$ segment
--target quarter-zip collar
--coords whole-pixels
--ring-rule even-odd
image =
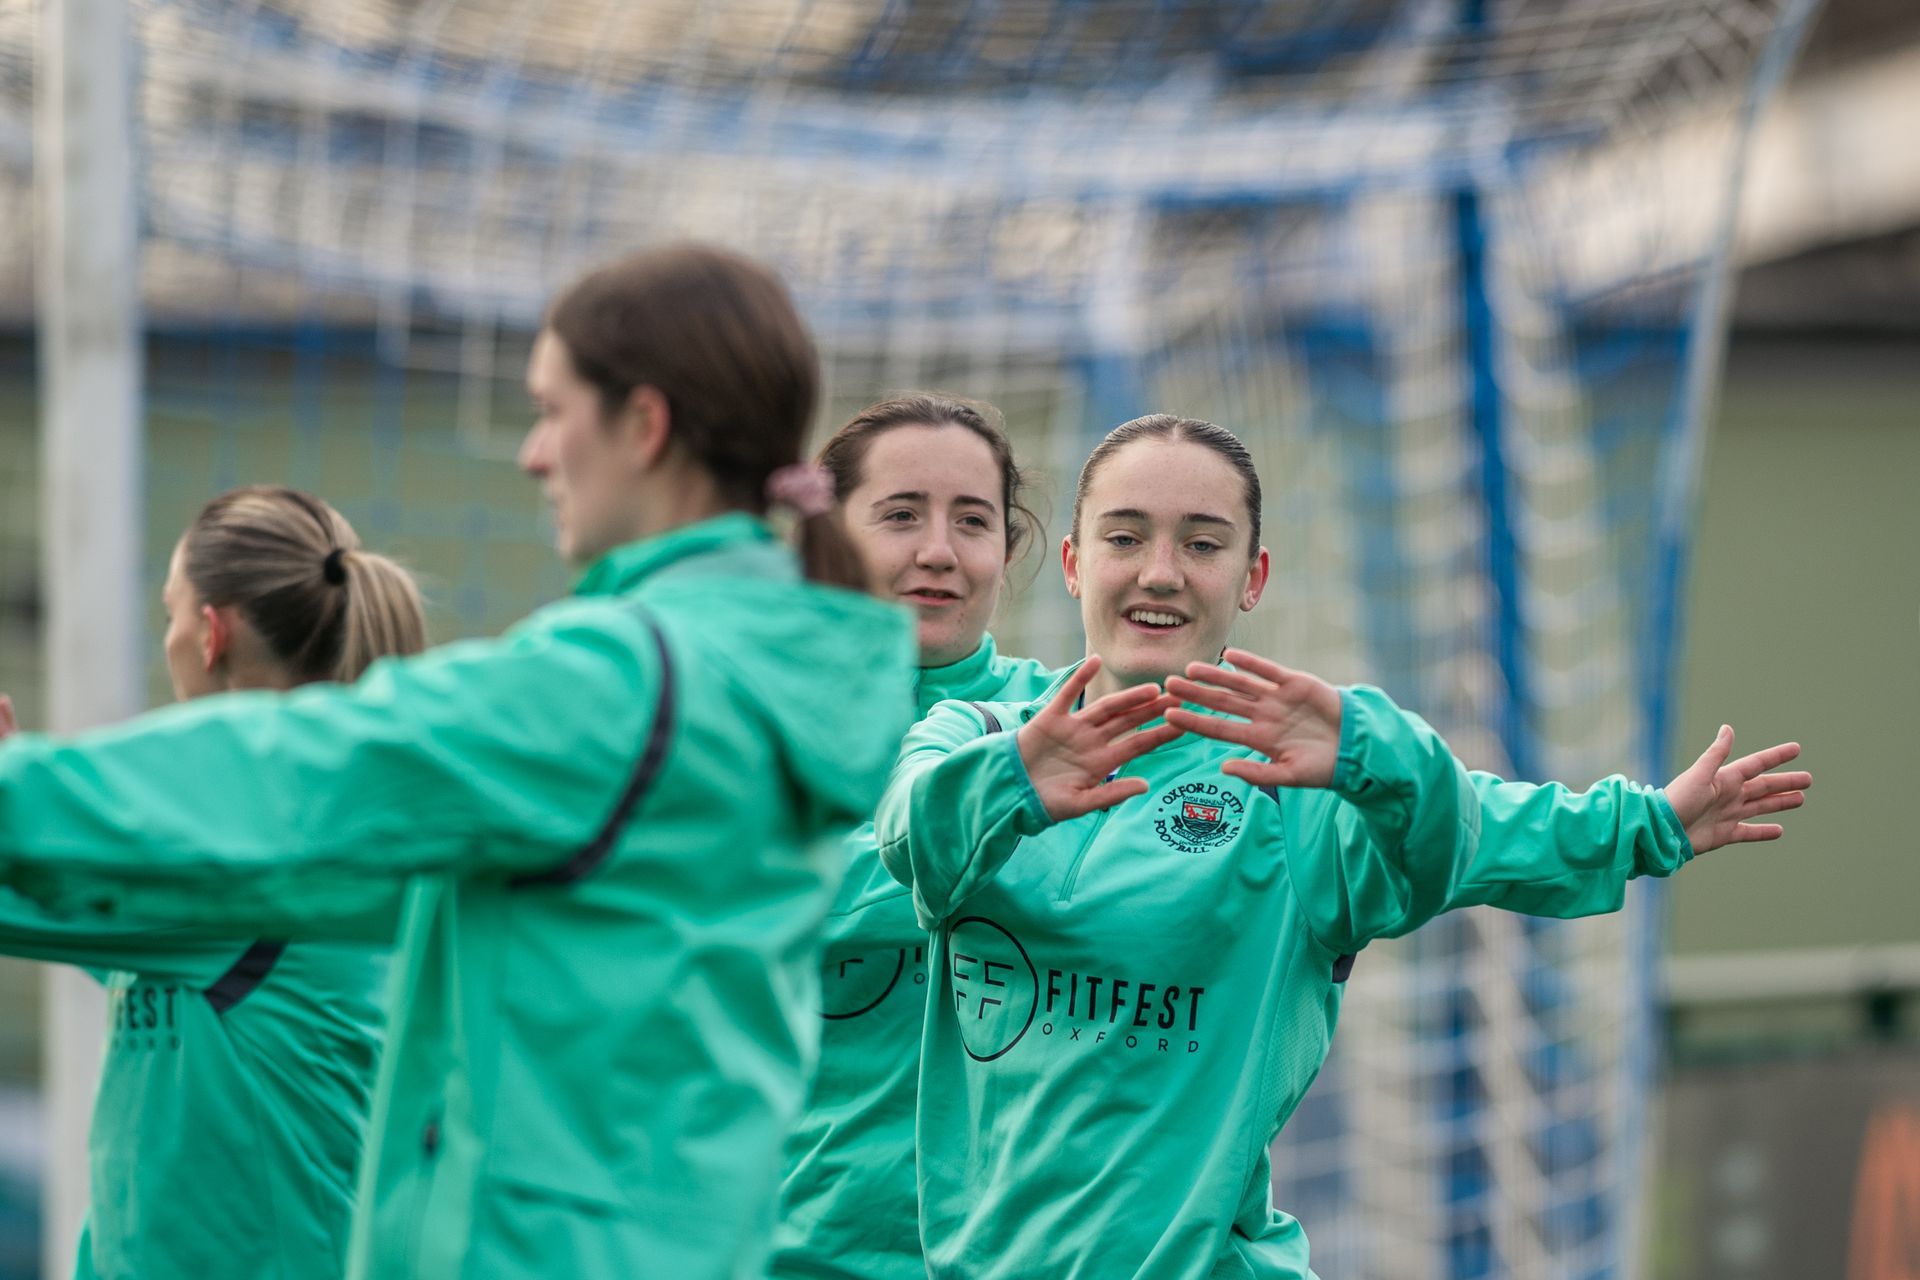
[[[920,668],[916,677],[916,690],[919,695],[923,715],[931,701],[991,696],[1003,682],[996,668],[998,656],[993,636],[986,634],[977,648],[969,655],[951,664]]]
[[[775,534],[763,520],[743,512],[732,512],[685,525],[611,549],[584,571],[573,588],[576,596],[600,596],[624,594],[670,566],[697,556],[777,541]]]

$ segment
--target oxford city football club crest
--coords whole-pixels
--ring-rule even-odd
[[[1194,782],[1172,788],[1159,798],[1156,811],[1155,831],[1169,846],[1189,852],[1194,852],[1220,845],[1231,839],[1241,826],[1244,807],[1242,799],[1214,782]]]

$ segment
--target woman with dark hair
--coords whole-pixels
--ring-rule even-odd
[[[1730,762],[1731,729],[1661,792],[1612,777],[1582,794],[1467,772],[1428,726],[1374,689],[1332,685],[1224,644],[1235,615],[1256,606],[1268,580],[1257,475],[1241,442],[1212,423],[1157,415],[1117,427],[1086,462],[1062,556],[1069,591],[1080,600],[1088,657],[1046,696],[1023,703],[940,705],[910,733],[875,821],[879,852],[932,934],[917,1129],[921,1229],[928,1274],[943,1277],[1308,1277],[1307,1242],[1298,1221],[1271,1206],[1267,1150],[1324,1060],[1353,958],[1373,939],[1403,934],[1443,911],[1477,903],[1560,918],[1618,910],[1630,877],[1669,874],[1692,857],[1734,841],[1777,839],[1780,826],[1748,820],[1800,805],[1810,774],[1770,772],[1798,755],[1790,743]]]
[[[582,570],[573,599],[542,610],[503,637],[376,665],[351,689],[229,696],[68,742],[27,737],[0,751],[0,878],[58,910],[324,934],[334,921],[399,910],[396,970],[347,1271],[355,1277],[736,1277],[762,1268],[784,1135],[798,1111],[817,1031],[817,935],[839,873],[839,841],[870,812],[911,708],[912,637],[902,612],[857,591],[860,564],[833,517],[830,481],[800,457],[817,390],[817,355],[783,285],[764,267],[713,248],[677,246],[639,254],[584,276],[554,302],[528,368],[537,417],[520,456],[551,502],[561,554]],[[798,558],[763,519],[780,507],[800,522]]]
[[[893,1280],[924,1277],[915,1194],[914,1113],[926,995],[926,935],[915,919],[908,892],[881,866],[869,824],[847,842],[847,875],[828,919],[822,962],[822,1045],[806,1108],[788,1142],[772,1275],[781,1279]],[[992,407],[938,394],[912,393],[873,404],[852,418],[824,446],[818,459],[832,476],[841,520],[866,565],[872,591],[913,608],[918,625],[917,715],[945,699],[1021,701],[1037,696],[1055,675],[1039,662],[1000,655],[988,631],[1011,564],[1038,536],[1038,521],[1026,504],[1024,476]]]
[[[380,1038],[379,992],[386,975],[386,952],[376,946],[219,937],[205,929],[51,916],[11,892],[0,890],[0,953],[81,966],[102,976],[112,1017],[89,1140],[92,1208],[75,1264],[78,1280],[165,1276],[213,1280],[332,1280],[344,1265],[353,1189]],[[404,568],[361,547],[349,523],[322,500],[292,489],[260,487],[231,491],[205,506],[176,546],[162,596],[169,620],[163,646],[176,697],[183,701],[235,689],[288,689],[324,681],[352,682],[378,657],[419,653],[426,641],[419,591]],[[0,697],[0,739],[14,729],[9,704]]]

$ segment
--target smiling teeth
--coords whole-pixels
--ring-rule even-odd
[[[1183,619],[1176,615],[1151,611],[1135,610],[1128,614],[1129,620],[1147,625],[1168,626],[1176,626],[1182,623]]]

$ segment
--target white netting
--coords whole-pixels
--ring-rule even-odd
[[[330,0],[148,2],[138,5],[156,530],[171,529],[207,491],[246,479],[314,486],[438,577],[442,631],[495,628],[560,585],[504,454],[520,431],[522,355],[544,299],[580,266],[669,235],[718,239],[773,260],[794,283],[828,354],[829,424],[882,392],[929,385],[996,401],[1053,490],[1057,537],[1077,465],[1101,430],[1150,408],[1215,418],[1248,437],[1263,468],[1275,578],[1243,641],[1332,678],[1373,680],[1432,720],[1471,764],[1582,783],[1612,770],[1657,772],[1679,559],[1738,153],[1749,110],[1771,86],[1810,7],[1806,0],[1370,0],[1301,4],[1056,0]],[[1630,1271],[1650,1016],[1646,913],[1562,926],[1473,911],[1360,957],[1333,1060],[1276,1154],[1277,1202],[1304,1218],[1327,1276],[1592,1276]],[[0,217],[25,210],[32,10],[0,12]],[[1044,544],[1036,583],[1005,609],[1002,647],[1060,661],[1078,652],[1077,622]],[[29,316],[27,237],[0,241],[0,309]]]

